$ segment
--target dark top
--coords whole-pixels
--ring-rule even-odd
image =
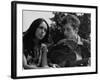
[[[77,66],[81,64],[87,65],[88,61],[88,59],[90,56],[90,46],[89,41],[86,40],[81,38],[81,40],[82,44],[79,44],[71,40],[66,40],[66,41],[59,44],[54,45],[49,51],[48,56],[49,59],[52,63],[60,65],[62,67],[73,66]],[[79,60],[77,60],[77,55],[78,55],[83,59],[78,61]]]

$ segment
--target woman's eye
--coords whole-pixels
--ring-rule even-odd
[[[41,29],[43,29],[43,27],[38,27]]]
[[[64,27],[62,30],[65,31]]]
[[[41,25],[39,28],[43,30],[43,28],[45,32],[46,31],[48,30],[43,27]]]
[[[44,29],[46,33],[47,30],[48,29]]]

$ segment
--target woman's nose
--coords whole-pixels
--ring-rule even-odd
[[[43,30],[40,32],[44,33],[46,31]]]

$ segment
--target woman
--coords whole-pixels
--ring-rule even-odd
[[[42,67],[48,67],[47,60],[47,51],[48,53],[47,47],[44,43],[48,42],[49,31],[49,27],[47,22],[43,19],[41,18],[39,18],[34,21],[32,23],[29,28],[25,33],[23,37],[23,54],[24,52],[23,57],[23,67],[26,69],[32,69]]]

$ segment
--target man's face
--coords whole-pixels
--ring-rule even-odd
[[[45,37],[47,30],[47,26],[45,22],[42,22],[37,29],[35,35],[37,39],[41,40]]]
[[[71,39],[74,37],[75,37],[76,31],[77,30],[73,29],[74,28],[70,25],[72,24],[65,24],[64,27],[64,34],[66,38]]]

